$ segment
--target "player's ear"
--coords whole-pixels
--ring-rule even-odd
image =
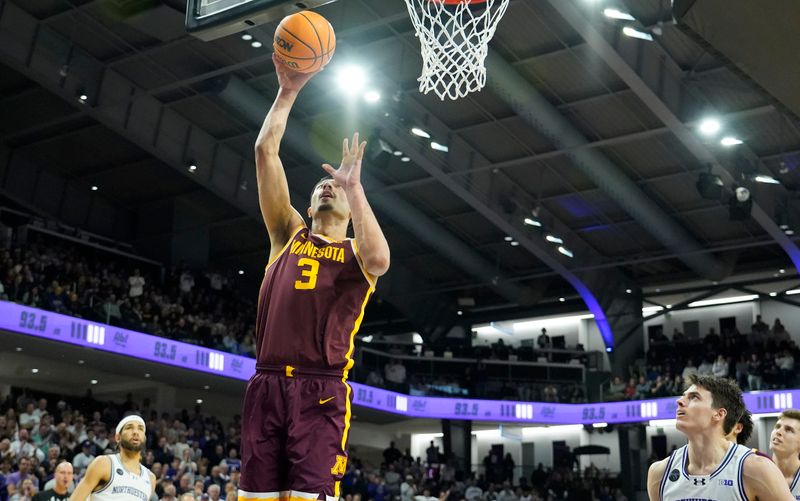
[[[312,218],[312,210],[310,206],[307,209],[307,216],[310,218]]]

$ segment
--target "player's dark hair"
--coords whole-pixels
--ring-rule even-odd
[[[738,444],[745,445],[749,439],[752,434],[753,429],[754,425],[751,412],[748,410],[746,408],[739,421],[742,425],[742,431],[737,435],[736,440]]]
[[[710,392],[712,397],[712,406],[717,409],[722,408],[726,409],[727,413],[723,423],[723,430],[725,435],[729,434],[733,428],[739,421],[746,409],[743,399],[743,395],[741,390],[736,382],[730,379],[707,375],[692,374],[689,378],[690,385],[695,385],[703,388]]]

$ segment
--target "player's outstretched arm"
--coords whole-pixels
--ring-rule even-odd
[[[795,497],[791,493],[785,480],[782,474],[776,465],[770,460],[766,458],[755,454],[751,454],[745,459],[743,467],[743,478],[745,491],[749,499],[760,501],[795,501]]]
[[[661,501],[660,494],[660,484],[664,475],[668,460],[668,458],[663,460],[653,463],[648,470],[647,481],[647,486],[648,496],[650,501]]]
[[[84,476],[72,493],[69,501],[86,501],[89,496],[97,487],[106,484],[110,479],[110,470],[111,466],[109,456],[97,456],[88,466]]]
[[[288,185],[282,163],[279,157],[280,144],[286,128],[289,114],[299,92],[315,73],[304,74],[291,71],[272,54],[280,87],[275,100],[265,119],[255,144],[255,152],[259,201],[263,218],[269,234],[273,251],[281,249],[289,238],[291,231],[303,224],[302,219],[291,206]]]
[[[359,143],[359,135],[356,131],[350,144],[346,137],[343,142],[342,162],[339,168],[335,170],[330,164],[323,164],[323,168],[345,192],[350,207],[355,239],[358,246],[358,254],[366,271],[377,278],[388,271],[390,260],[390,253],[388,244],[383,233],[367,200],[361,181],[361,168],[366,142]]]

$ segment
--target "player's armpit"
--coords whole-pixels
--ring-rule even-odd
[[[94,490],[110,481],[110,473],[111,465],[109,456],[98,456],[88,466],[84,476],[75,489],[70,497],[70,501],[85,501]]]
[[[759,501],[795,501],[794,497],[791,493],[786,482],[777,466],[769,459],[753,454],[751,454],[745,459],[743,467],[743,477],[745,492],[749,499]]]
[[[660,461],[653,463],[648,470],[647,485],[648,496],[651,501],[661,501],[660,496],[659,487],[664,475],[668,460],[665,459]]]

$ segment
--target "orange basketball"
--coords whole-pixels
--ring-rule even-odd
[[[275,32],[273,47],[279,59],[292,70],[304,73],[314,72],[325,66],[331,59],[335,50],[336,42],[334,30],[330,24],[323,16],[311,11],[302,11],[286,17],[282,20]]]

